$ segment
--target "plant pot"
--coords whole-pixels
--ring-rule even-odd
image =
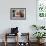
[[[40,39],[37,39],[37,43],[40,43]]]
[[[38,43],[40,44],[44,42],[45,39],[38,39],[37,42]]]

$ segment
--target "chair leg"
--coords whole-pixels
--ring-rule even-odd
[[[7,46],[7,42],[5,40],[5,46]]]
[[[5,40],[4,43],[5,41],[5,46],[7,46],[7,34],[5,34]]]
[[[18,46],[18,33],[17,35],[17,46]]]

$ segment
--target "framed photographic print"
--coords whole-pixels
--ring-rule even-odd
[[[26,18],[26,8],[11,8],[10,11],[10,19],[13,20],[25,20]]]

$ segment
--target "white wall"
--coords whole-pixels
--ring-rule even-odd
[[[0,0],[0,34],[5,33],[3,32],[8,31],[6,30],[12,27],[17,27],[15,26],[19,27],[19,32],[29,32],[32,37],[32,32],[33,32],[30,26],[33,24],[36,24],[36,0]],[[10,8],[26,8],[26,20],[10,20]]]

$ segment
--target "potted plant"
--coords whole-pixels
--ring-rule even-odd
[[[45,32],[36,32],[33,34],[37,39],[38,43],[42,43],[39,41],[43,38],[46,38],[43,36],[46,36],[45,34],[46,34]]]

